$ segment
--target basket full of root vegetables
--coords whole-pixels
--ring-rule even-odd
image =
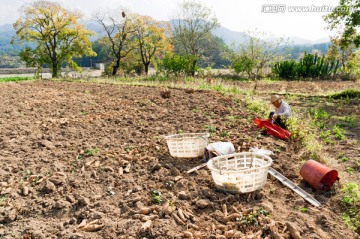
[[[226,191],[233,193],[245,193],[254,191],[262,188],[266,181],[268,171],[272,163],[272,160],[269,156],[257,153],[251,152],[243,152],[239,153],[231,154],[220,156],[213,158],[208,161],[207,165],[211,172],[214,181],[217,188]]]

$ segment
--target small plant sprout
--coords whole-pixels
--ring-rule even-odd
[[[128,154],[132,149],[133,148],[129,145],[126,145],[124,148],[124,152],[125,150]]]
[[[99,152],[100,150],[97,148],[93,149],[91,148],[86,150],[85,151],[85,155],[88,156],[93,156]]]
[[[205,127],[210,134],[211,132],[211,134],[216,132],[216,128],[214,126],[206,125]]]
[[[300,208],[299,211],[303,213],[307,213],[308,212],[308,208],[304,207],[305,208]]]
[[[220,134],[221,137],[225,137],[229,136],[229,133],[226,131],[222,131]]]
[[[346,170],[349,174],[352,174],[354,171],[355,170],[351,167],[347,167]]]
[[[344,129],[343,129],[339,126],[338,125],[334,125],[333,128],[334,129],[332,129],[336,139],[341,140],[345,140]]]
[[[150,200],[154,203],[159,204],[162,202],[161,192],[154,190],[152,193],[152,200]]]

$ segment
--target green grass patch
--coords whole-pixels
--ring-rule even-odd
[[[342,217],[341,217],[344,223],[353,229],[358,233],[360,233],[360,210],[359,212],[360,204],[360,192],[356,183],[347,183],[342,186],[342,187],[340,191],[341,199],[343,204],[344,210]]]
[[[15,82],[24,81],[33,80],[36,78],[32,77],[7,77],[3,78],[0,78],[0,82]]]
[[[328,95],[330,96],[328,97],[334,99],[338,99],[355,98],[360,98],[360,90],[350,89],[346,89],[348,90],[344,90],[344,91]]]

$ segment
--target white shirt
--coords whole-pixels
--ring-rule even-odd
[[[282,102],[279,107],[275,109],[275,114],[285,118],[287,118],[291,117],[292,113],[290,107],[286,102],[282,101]]]

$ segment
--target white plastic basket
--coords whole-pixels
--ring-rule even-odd
[[[268,170],[272,163],[272,160],[269,156],[252,152],[241,152],[243,153],[238,153],[220,156],[213,158],[208,161],[207,165],[211,172],[214,181],[217,188],[226,191],[233,193],[245,193],[254,191],[262,188],[266,181],[267,177]]]
[[[181,158],[191,158],[203,156],[205,148],[207,145],[210,134],[206,133],[183,133],[185,134],[180,134],[165,136],[167,143],[171,156]]]

